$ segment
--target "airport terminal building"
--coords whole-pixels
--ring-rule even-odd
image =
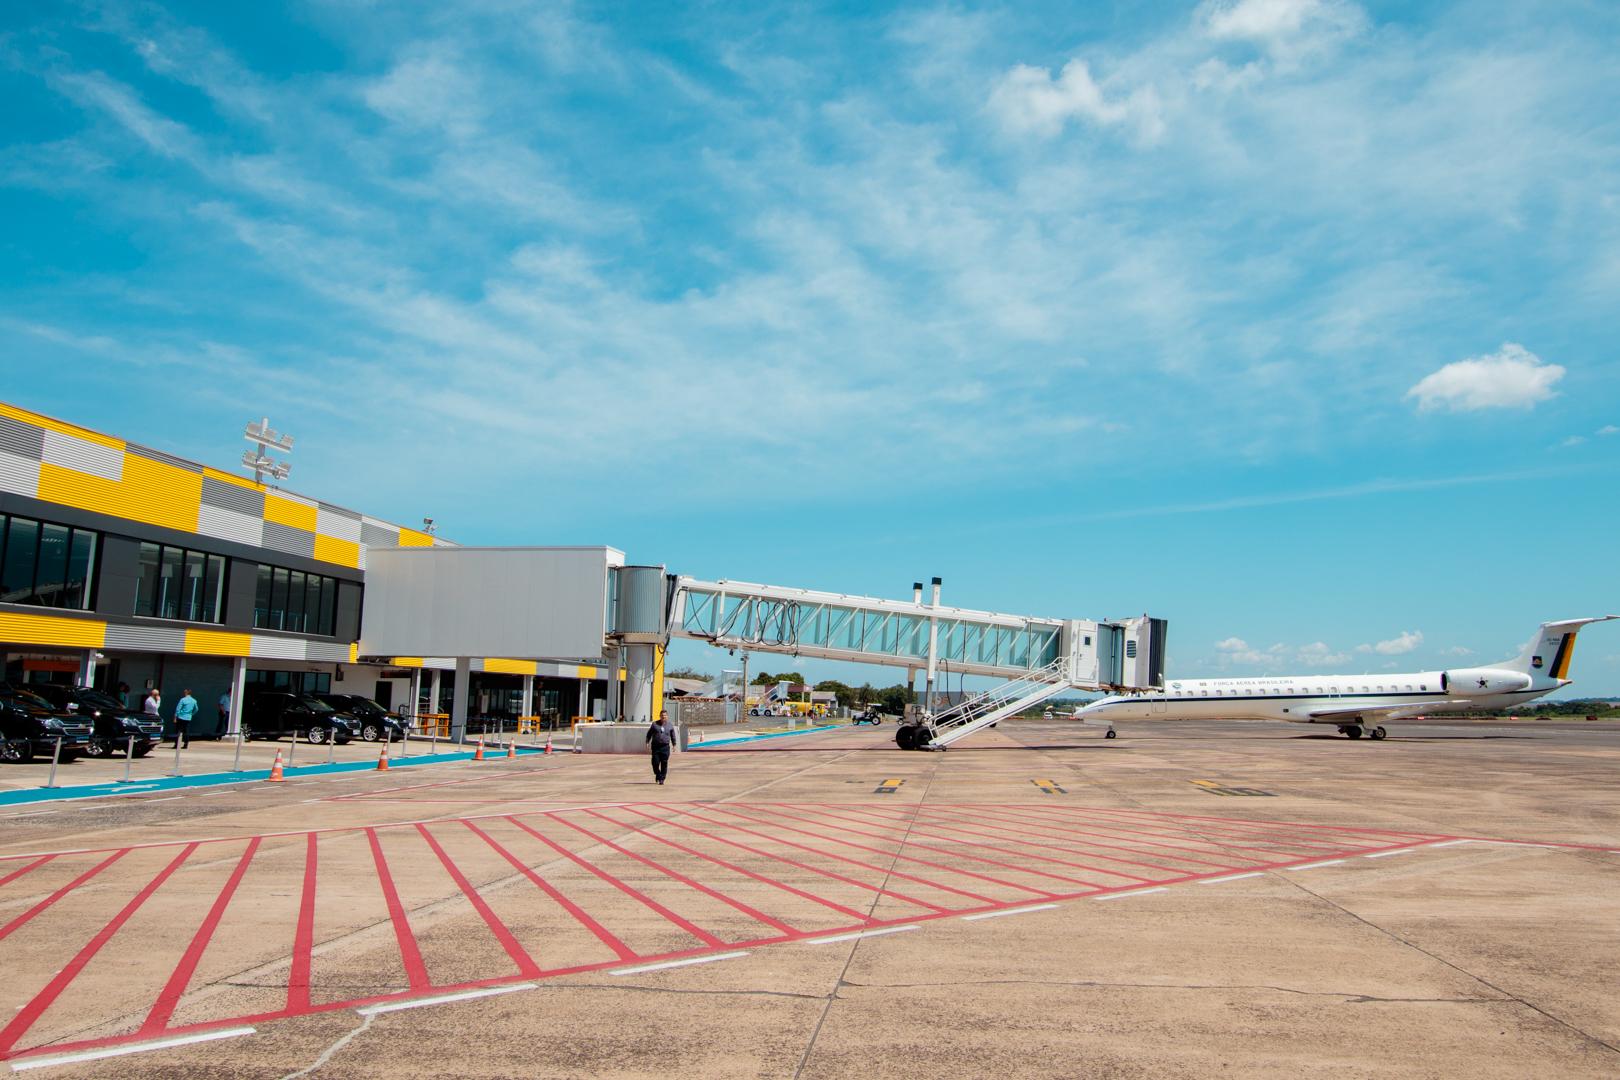
[[[362,694],[398,710],[448,713],[455,692],[453,660],[429,657],[361,657],[358,652],[368,549],[454,546],[430,535],[0,402],[0,653],[5,681],[83,683],[114,693],[126,685],[133,706],[149,687],[161,689],[165,719],[185,688],[202,704],[191,733],[205,737],[229,730],[215,703],[233,686],[242,694],[269,688]],[[562,727],[575,715],[616,715],[618,663],[599,657],[521,660],[475,657],[467,687],[470,714],[509,719],[528,715]]]

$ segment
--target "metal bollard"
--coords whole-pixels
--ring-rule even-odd
[[[291,741],[291,745],[287,757],[285,767],[289,769],[293,767],[293,760],[298,743],[299,736],[296,729],[292,732]]]
[[[232,772],[240,772],[240,762],[243,740],[242,734],[239,730],[236,736],[236,746],[234,755]]]
[[[126,749],[126,757],[124,774],[121,783],[131,783],[130,771],[133,758],[133,745],[136,738],[132,735],[128,737]]]
[[[51,768],[47,784],[43,786],[48,789],[57,787],[56,780],[56,776],[62,743],[62,739],[59,735],[55,740]]]
[[[332,764],[334,760],[336,740],[336,730],[332,729],[328,734],[327,740],[329,749],[328,764]]]
[[[169,775],[174,777],[178,777],[182,776],[181,763],[181,748],[180,739],[177,733],[174,754],[174,769]]]
[[[436,754],[436,748],[439,728],[436,722],[432,730],[430,753]]]

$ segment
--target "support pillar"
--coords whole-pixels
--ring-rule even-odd
[[[240,731],[244,702],[247,659],[243,657],[233,657],[229,696],[230,705],[225,735],[235,737]]]
[[[471,669],[469,657],[456,657],[455,662],[455,681],[451,713],[451,740],[458,744],[465,742]]]
[[[81,654],[78,675],[78,685],[84,687],[94,687],[97,664],[97,653],[95,649],[87,649]]]
[[[653,688],[655,673],[657,646],[649,644],[632,644],[625,646],[626,677],[624,683],[624,704],[622,719],[630,723],[651,724],[658,704],[653,701]]]
[[[425,711],[422,707],[421,685],[422,677],[420,667],[412,670],[409,693],[409,705],[410,711],[413,716]]]
[[[440,713],[442,705],[442,671],[436,667],[432,672],[431,681],[431,699],[428,711],[434,713]]]
[[[589,716],[589,693],[590,679],[580,677],[577,709],[574,715],[579,716]]]
[[[934,711],[934,692],[937,661],[937,643],[938,635],[937,616],[929,615],[929,639],[926,674],[926,687],[925,710],[931,715]],[[942,580],[935,576],[932,580],[932,592],[930,606],[936,609],[939,605]]]
[[[534,688],[535,676],[526,674],[522,679],[522,700],[518,716],[534,716],[539,711],[535,708],[534,695]]]

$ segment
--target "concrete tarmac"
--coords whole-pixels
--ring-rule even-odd
[[[661,788],[643,759],[554,755],[100,799],[0,810],[0,1052],[8,1066],[64,1076],[573,1077],[1111,1076],[1616,1077],[1620,1061],[1620,728],[1596,723],[1397,723],[1386,742],[1349,741],[1317,729],[1246,723],[1141,723],[1106,741],[1094,725],[1011,721],[942,753],[900,753],[888,725],[677,755]]]

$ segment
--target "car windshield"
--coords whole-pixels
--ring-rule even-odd
[[[329,705],[323,702],[311,695],[301,695],[298,699],[299,703],[308,707],[311,711],[319,713],[329,713],[337,711]]]
[[[101,691],[92,689],[84,689],[78,692],[81,703],[99,708],[120,710],[124,707],[115,698]]]
[[[4,691],[4,695],[13,699],[20,705],[36,710],[55,711],[52,705],[44,698],[33,692],[14,687]]]
[[[360,697],[352,697],[349,701],[349,711],[368,717],[376,717],[385,715],[386,710],[374,701]]]

